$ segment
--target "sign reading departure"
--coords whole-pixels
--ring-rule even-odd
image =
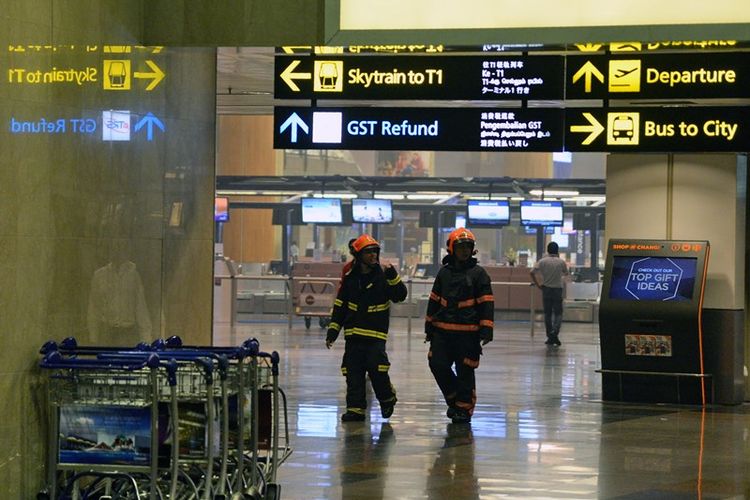
[[[442,151],[561,151],[563,144],[563,109],[522,108],[506,109],[490,108],[322,108],[276,107],[274,113],[274,147],[278,149],[322,149],[389,150],[411,149]]]
[[[689,54],[647,54],[633,53],[629,55],[605,56],[571,56],[567,57],[566,82],[566,99],[588,99],[642,98],[651,99],[700,98],[737,98],[750,97],[750,53],[737,52],[733,53]]]
[[[564,57],[557,56],[361,56],[321,55],[317,57],[275,57],[274,97],[278,99],[330,99],[431,100],[551,100],[563,98]]]
[[[565,147],[567,151],[645,152],[741,152],[750,150],[750,123],[747,119],[747,108],[737,107],[671,107],[667,113],[662,108],[641,107],[624,109],[614,108],[597,109],[593,108],[566,109],[566,128]]]

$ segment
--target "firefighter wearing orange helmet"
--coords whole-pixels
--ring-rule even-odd
[[[346,412],[341,416],[342,421],[364,421],[367,404],[366,397],[366,376],[369,376],[375,394],[380,404],[382,418],[388,418],[392,415],[397,398],[388,373],[390,365],[385,347],[388,335],[390,307],[392,302],[401,302],[406,298],[407,290],[395,268],[390,263],[381,268],[379,256],[380,244],[369,235],[363,234],[351,244],[351,252],[354,257],[353,265],[343,278],[336,298],[326,338],[326,345],[329,349],[343,329],[345,340],[345,350],[341,367],[342,373],[346,378]]]
[[[451,232],[447,241],[447,254],[443,260],[443,266],[438,273],[430,294],[425,321],[426,341],[430,342],[428,357],[431,371],[448,405],[447,416],[455,423],[470,422],[476,402],[475,370],[479,365],[482,347],[493,339],[494,315],[494,300],[489,275],[474,259],[476,239],[470,229],[458,228]]]

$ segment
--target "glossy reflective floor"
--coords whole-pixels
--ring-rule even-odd
[[[536,337],[530,338],[528,322],[496,322],[495,341],[487,345],[478,371],[477,406],[471,425],[453,425],[445,416],[445,406],[428,369],[420,325],[415,321],[412,335],[407,335],[407,321],[394,320],[388,344],[392,380],[400,398],[394,414],[388,421],[381,418],[377,401],[370,407],[367,422],[341,424],[345,384],[339,369],[344,344],[339,340],[329,352],[324,345],[324,331],[313,326],[309,332],[298,319],[290,332],[284,318],[263,321],[248,316],[233,334],[227,327],[217,327],[215,343],[226,346],[254,335],[266,351],[278,350],[282,360],[281,382],[288,398],[288,415],[294,453],[279,470],[282,499],[463,499],[498,498],[572,499],[750,499],[750,409],[746,406],[708,408],[608,403],[601,402],[600,361],[597,324],[564,323],[561,348],[546,348],[538,325]]]

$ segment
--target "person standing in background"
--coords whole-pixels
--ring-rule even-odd
[[[458,228],[451,232],[447,241],[447,254],[443,260],[443,266],[438,273],[430,294],[425,320],[425,341],[431,342],[428,354],[429,366],[448,406],[446,415],[455,424],[471,422],[476,402],[476,388],[475,371],[479,365],[482,347],[493,339],[494,319],[494,299],[489,276],[483,267],[479,266],[474,256],[476,239],[470,229]]]
[[[91,281],[87,319],[89,331],[93,341],[109,345],[134,345],[140,341],[150,342],[152,325],[146,303],[142,281],[135,264],[128,259],[128,244],[124,241],[114,241],[111,246],[109,263],[95,271]]]
[[[559,257],[559,245],[555,242],[550,242],[547,246],[547,255],[538,261],[536,263],[530,272],[532,283],[542,290],[543,307],[547,340],[545,344],[549,345],[560,346],[559,334],[562,322],[563,308],[563,297],[564,277],[569,274],[566,262]]]
[[[296,241],[293,240],[291,243],[289,252],[290,262],[291,267],[299,261],[299,248]]]

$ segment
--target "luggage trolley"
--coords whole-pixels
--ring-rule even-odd
[[[87,357],[73,358],[65,357],[47,343],[42,350],[44,355],[39,367],[49,371],[48,397],[49,405],[49,442],[47,488],[37,497],[56,499],[110,498],[159,499],[164,498],[158,486],[159,428],[159,385],[166,380],[173,396],[176,385],[176,362],[162,362],[156,354],[130,360],[99,360]],[[58,474],[68,480],[63,488],[59,489]],[[162,369],[167,378],[160,377]]]
[[[150,345],[142,344],[133,349],[78,346],[74,338],[65,339],[59,346],[49,341],[41,350],[46,354],[42,367],[75,371],[75,377],[64,378],[73,389],[83,393],[105,393],[110,398],[94,398],[92,413],[103,403],[111,403],[122,414],[119,396],[130,405],[141,402],[129,391],[119,387],[148,387],[141,376],[137,377],[128,372],[148,366],[153,370],[159,366],[168,372],[168,385],[161,379],[151,380],[151,398],[146,402],[157,415],[152,417],[152,437],[158,434],[159,438],[149,449],[157,450],[171,440],[169,468],[159,461],[159,452],[151,453],[152,462],[147,474],[143,468],[103,467],[98,464],[83,464],[72,469],[58,463],[58,446],[59,422],[50,424],[49,491],[52,495],[39,498],[94,498],[91,483],[110,492],[127,490],[130,496],[116,495],[112,498],[146,498],[139,492],[149,491],[150,498],[199,499],[280,498],[280,487],[275,483],[277,467],[291,455],[287,420],[286,399],[278,384],[279,355],[258,352],[258,342],[252,338],[236,348],[183,346],[178,336],[165,341],[159,340]],[[197,409],[189,404],[205,405],[205,434],[196,439],[206,446],[201,450],[191,450],[197,440],[184,441],[180,439],[180,415]],[[57,473],[68,469],[77,472],[68,482],[61,496],[57,496]],[[235,399],[234,446],[230,451],[230,397]],[[249,429],[250,450],[246,452],[244,435],[238,429]],[[128,369],[127,375],[113,378],[110,371]],[[61,376],[50,377],[50,393],[57,391],[54,381]],[[51,395],[50,401],[59,405],[76,399],[55,400]],[[88,383],[82,373],[91,374],[94,384]],[[284,418],[284,434],[280,437],[280,418]],[[249,422],[244,419],[246,400],[248,404]],[[213,384],[213,373],[217,373],[221,384]],[[171,432],[164,429],[168,412]],[[215,451],[214,443],[219,443],[220,457]],[[221,420],[220,429],[215,428],[214,420]],[[170,410],[166,412],[165,401],[169,401]],[[89,483],[84,487],[79,485],[80,480]],[[280,395],[283,401],[283,411],[279,404]],[[50,415],[58,416],[56,408]]]
[[[319,327],[326,328],[330,322],[330,318],[333,307],[334,300],[337,293],[338,283],[333,280],[321,278],[297,277],[293,277],[293,302],[295,314],[304,318],[306,328],[309,329],[312,321],[312,317],[318,317]]]
[[[223,402],[222,434],[222,472],[216,498],[225,498],[225,493],[231,493],[233,498],[260,498],[275,499],[280,498],[280,487],[276,482],[276,473],[279,467],[292,453],[289,436],[286,397],[278,382],[280,356],[275,352],[271,353],[259,352],[256,339],[250,339],[241,344],[247,354],[244,358],[230,355],[228,385],[233,388],[227,394],[236,396],[235,419],[230,430],[226,415],[230,413],[228,404]],[[156,348],[174,352],[208,349],[226,353],[234,348],[184,346],[180,338],[174,335]],[[230,445],[228,435],[234,433],[234,451],[229,453]],[[249,420],[245,419],[244,407],[249,409]],[[231,469],[226,476],[224,472],[231,462]],[[246,430],[249,449],[245,451]]]

